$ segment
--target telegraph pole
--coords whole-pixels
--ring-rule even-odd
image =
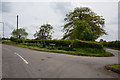
[[[18,14],[17,16],[17,40],[18,38]]]

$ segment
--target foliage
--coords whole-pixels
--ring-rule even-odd
[[[11,37],[10,40],[17,43],[23,43],[23,40],[22,39],[18,39],[14,37]]]
[[[117,73],[120,74],[120,64],[112,64],[105,66],[106,69]]]
[[[103,48],[102,44],[96,42],[88,41],[75,40],[73,41],[72,42],[72,46],[75,48],[92,48],[103,49]]]
[[[26,29],[21,28],[20,29],[19,28],[17,33],[17,30],[18,29],[14,29],[11,34],[14,38],[17,38],[17,35],[19,39],[26,39],[28,35],[28,33],[24,30]]]
[[[9,40],[9,38],[2,38],[2,40]]]
[[[105,40],[101,39],[100,40],[99,42],[103,42]]]
[[[53,27],[49,24],[45,24],[41,26],[39,31],[36,31],[36,33],[34,35],[35,38],[38,39],[43,39],[43,36],[46,36],[46,39],[51,39],[51,38],[53,31],[52,32]]]
[[[10,37],[10,40],[14,42],[15,41],[18,39],[14,37]]]
[[[106,40],[100,39],[99,43],[100,42],[106,42]]]
[[[55,44],[56,48],[58,46],[62,47],[66,46],[64,47],[69,47],[67,46],[71,44],[73,48],[83,48],[81,47],[88,48],[94,48],[103,49],[103,47],[100,43],[89,41],[73,40],[45,40],[46,45],[50,46],[48,45],[53,44]],[[42,40],[25,40],[24,43],[41,43],[44,41]]]
[[[39,43],[20,43],[23,45],[36,47],[41,47],[43,46]]]
[[[88,41],[94,41],[96,38],[94,34],[91,29],[87,28],[81,33],[81,40]]]
[[[120,49],[120,41],[111,41],[109,42],[100,42],[105,46],[111,48],[113,48]]]
[[[49,48],[49,46],[46,46],[46,48],[42,48],[40,43],[22,43],[18,44],[8,41],[3,41],[3,44],[6,44],[20,47],[27,48],[35,50],[42,51],[52,52],[59,53],[68,54],[82,56],[90,56],[101,57],[114,56],[112,53],[106,52],[102,49],[92,48],[75,48],[69,49],[66,47],[59,47]]]
[[[114,68],[118,70],[120,70],[120,64],[113,64],[111,65],[107,65],[110,67]]]
[[[73,31],[73,32],[70,38],[73,39],[77,39],[87,41],[94,41],[96,38],[94,34],[90,28],[89,24],[85,21],[76,21]]]
[[[67,22],[64,26],[63,30],[65,33],[63,39],[68,39],[66,38],[70,39],[74,39],[72,35],[74,34],[75,35],[81,35],[80,33],[82,33],[86,28],[87,27],[90,29],[88,30],[92,30],[90,32],[92,31],[94,34],[94,36],[90,38],[93,38],[94,40],[98,38],[104,34],[106,34],[105,30],[103,28],[105,23],[103,18],[95,13],[91,11],[92,10],[87,7],[78,7],[76,8],[75,8],[73,12],[68,12],[70,13],[66,14],[66,18],[64,20]],[[80,31],[79,34],[76,34],[78,33],[73,30],[77,28],[76,27],[80,30],[77,31],[81,30]],[[77,39],[80,39],[78,36]],[[92,33],[91,35],[93,35]]]

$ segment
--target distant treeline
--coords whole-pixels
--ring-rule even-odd
[[[103,45],[104,46],[112,48],[119,49],[120,51],[120,41],[112,41],[108,42],[101,42]]]

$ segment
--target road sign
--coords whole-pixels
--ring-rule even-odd
[[[46,36],[43,36],[43,39],[46,39]]]

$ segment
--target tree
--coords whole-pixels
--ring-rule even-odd
[[[43,36],[46,36],[46,39],[51,39],[53,31],[52,32],[53,27],[49,24],[43,24],[40,28],[40,30],[35,32],[37,33],[33,34],[35,35],[33,36],[37,39],[43,39]]]
[[[90,28],[89,24],[85,21],[75,21],[77,22],[73,25],[75,25],[73,31],[71,32],[73,32],[70,38],[72,39],[76,39],[88,41],[94,41],[96,38],[94,34]]]
[[[100,42],[108,42],[106,40],[100,39],[99,43]]]
[[[85,29],[85,27],[89,27],[89,31],[90,30],[93,32],[94,36],[95,39],[94,40],[96,39],[105,34],[107,34],[103,28],[105,23],[103,18],[101,17],[103,16],[100,16],[95,13],[91,11],[92,10],[87,7],[80,7],[80,8],[79,7],[75,8],[73,12],[68,12],[70,13],[66,14],[66,18],[63,19],[67,22],[64,26],[63,30],[65,33],[63,37],[63,39],[67,39],[65,38],[72,39],[76,39],[71,37],[73,37],[73,33],[75,35],[81,35],[82,32],[81,31],[84,31]],[[78,34],[73,30],[77,27],[82,27],[78,29],[80,29],[80,31],[80,33]],[[79,39],[79,37],[75,37],[78,39]]]
[[[28,35],[28,33],[24,30],[26,29],[21,28],[19,29],[18,30],[18,38],[21,39],[26,39]],[[17,38],[17,29],[14,29],[11,34],[14,38]]]
[[[101,39],[100,40],[99,42],[103,42],[105,40]]]

